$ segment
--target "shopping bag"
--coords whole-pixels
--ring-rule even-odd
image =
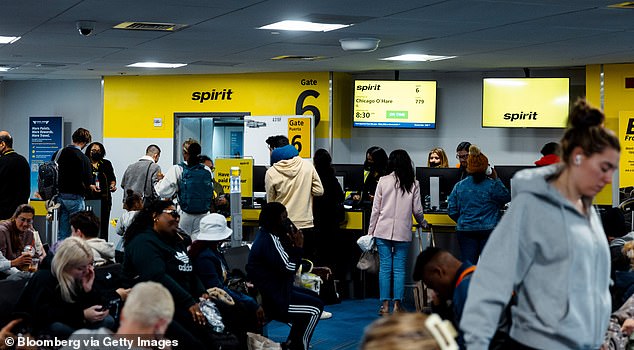
[[[357,243],[360,248],[363,252],[369,251],[375,247],[375,240],[373,236],[367,235],[365,235],[360,237],[357,241]]]
[[[302,259],[302,263],[296,274],[295,279],[295,286],[304,288],[309,289],[319,294],[321,285],[323,281],[320,276],[312,272],[313,268],[313,262],[307,259]],[[304,265],[305,263],[308,267],[306,272],[301,271],[304,269]]]
[[[366,272],[376,274],[379,270],[379,265],[380,263],[379,258],[378,251],[374,250],[370,250],[362,253],[357,264],[357,268]]]
[[[248,338],[247,342],[248,350],[282,350],[281,344],[275,342],[261,335],[249,332],[246,333]]]

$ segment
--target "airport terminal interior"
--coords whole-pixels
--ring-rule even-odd
[[[39,193],[40,168],[73,141],[75,131],[84,127],[101,146],[114,171],[114,186],[106,199],[86,199],[85,204],[103,222],[101,236],[114,247],[123,244],[116,225],[126,213],[121,181],[127,168],[144,156],[149,145],[161,148],[156,163],[165,175],[186,160],[187,141],[193,139],[213,162],[213,178],[222,189],[227,202],[211,209],[225,217],[234,234],[226,239],[226,267],[246,272],[249,249],[258,235],[262,210],[267,204],[267,172],[273,168],[275,147],[266,144],[269,136],[284,135],[298,157],[312,164],[317,150],[327,150],[342,197],[343,219],[333,226],[337,236],[330,242],[321,242],[333,256],[322,260],[332,266],[313,266],[323,279],[321,286],[326,305],[309,344],[313,350],[361,349],[366,328],[382,316],[378,274],[356,268],[362,252],[356,241],[368,233],[374,203],[367,194],[368,150],[377,145],[388,155],[402,148],[410,156],[415,179],[420,185],[419,201],[429,227],[414,226],[406,254],[403,306],[406,311],[430,313],[431,291],[412,277],[417,255],[431,245],[461,257],[456,221],[449,216],[450,195],[465,176],[467,150],[456,150],[463,141],[477,145],[509,195],[514,195],[515,173],[536,167],[544,145],[562,140],[570,111],[580,98],[604,112],[603,126],[617,136],[621,149],[612,178],[590,199],[598,215],[618,207],[628,232],[634,230],[633,196],[634,134],[634,47],[632,23],[634,8],[631,2],[603,1],[489,0],[323,1],[242,0],[229,2],[150,0],[133,1],[61,0],[45,3],[28,0],[3,4],[0,13],[0,129],[11,134],[14,151],[27,159],[30,171],[29,203],[35,210],[31,225],[47,248],[57,245],[59,214]],[[289,322],[269,320],[259,332],[288,349]],[[0,304],[0,324],[9,322],[21,289],[14,289]],[[444,166],[431,166],[428,157],[439,147],[446,156]],[[511,200],[497,208],[501,218],[512,206]],[[12,288],[8,281],[0,281],[0,295]],[[12,174],[5,169],[0,156],[0,174]],[[326,267],[335,272],[323,276]]]

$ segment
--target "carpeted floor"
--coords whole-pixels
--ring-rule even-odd
[[[353,299],[349,300],[344,300],[341,304],[329,305],[324,309],[332,313],[333,317],[319,322],[314,333],[311,343],[311,350],[347,350],[358,349],[365,327],[378,318],[377,312],[380,304],[378,299]],[[290,329],[288,325],[273,321],[268,326],[268,337],[277,342],[281,342],[285,341]]]

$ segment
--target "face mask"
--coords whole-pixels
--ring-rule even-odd
[[[366,160],[363,165],[364,169],[365,170],[370,171],[374,167],[374,163],[372,162],[368,162],[370,161]]]
[[[437,167],[441,164],[439,163],[430,163],[429,166],[432,167]]]
[[[100,152],[91,152],[91,156],[93,159],[98,161],[103,159],[104,155]]]

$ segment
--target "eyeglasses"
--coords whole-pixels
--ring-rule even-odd
[[[176,210],[170,209],[166,209],[161,212],[171,215],[173,218],[177,219],[181,216],[179,214]]]
[[[26,223],[30,224],[33,223],[33,219],[29,219],[21,217],[18,216],[17,219],[19,221],[22,223]]]
[[[468,153],[466,154],[456,154],[456,159],[463,160],[467,159],[468,157]]]

